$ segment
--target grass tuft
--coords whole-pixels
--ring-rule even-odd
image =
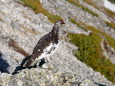
[[[83,0],[84,2],[96,8],[99,8],[91,1],[93,0]]]
[[[108,44],[115,49],[115,39],[105,33],[100,30],[102,29],[98,29],[94,27],[81,22],[77,22],[77,21],[71,18],[68,19],[74,24],[78,25],[77,23],[79,23],[79,26],[80,26],[88,30],[89,30],[98,35],[103,35],[106,39]],[[73,23],[73,21],[74,21],[74,22]]]
[[[114,83],[115,83],[115,65],[111,63],[111,61],[110,60],[105,58],[102,54],[102,49],[100,47],[101,39],[100,35],[104,36],[106,39],[108,44],[115,49],[115,39],[105,33],[94,27],[81,22],[77,22],[77,21],[71,18],[68,19],[72,22],[72,23],[77,25],[78,26],[82,27],[88,30],[92,31],[93,34],[91,34],[88,36],[87,36],[83,34],[75,34],[69,33],[68,36],[73,44],[74,44],[79,47],[79,49],[75,54],[76,57],[80,60],[85,63],[89,66],[93,68],[94,70],[98,71],[104,75],[105,75],[106,78]]]
[[[110,17],[115,17],[115,12],[112,11],[104,7],[103,6],[101,10],[94,2],[91,1],[93,0],[84,0],[84,2],[94,7],[99,10],[103,11],[105,13]]]
[[[115,0],[108,0],[111,2],[115,4]]]
[[[103,8],[104,12],[109,16],[111,17],[115,17],[115,12],[112,11],[106,8]]]
[[[67,1],[72,4],[73,4],[78,7],[79,7],[83,10],[89,13],[94,16],[98,17],[99,15],[96,13],[92,11],[86,7],[85,7],[78,2],[80,1],[70,0],[65,0]]]
[[[78,25],[76,26],[86,31],[88,30],[84,28],[80,23],[69,17],[70,18],[68,18],[70,22],[71,20],[71,23]]]
[[[99,72],[104,75],[105,75],[106,78],[114,83],[115,83],[115,65],[111,63],[111,61],[103,56],[102,51],[100,44],[101,42],[101,37],[98,35],[94,33],[88,36],[84,34],[77,34],[69,33],[68,36],[71,42],[77,46],[79,47],[78,51],[75,52],[75,56],[81,61],[85,63],[89,66],[93,68],[94,70]]]
[[[37,13],[41,13],[48,17],[49,20],[53,23],[54,23],[59,20],[62,19],[60,16],[56,15],[54,15],[50,13],[45,9],[43,7],[41,3],[40,4],[40,0],[21,0],[24,4],[25,5],[31,7],[34,12]]]
[[[107,22],[104,22],[112,28],[115,29],[115,23],[109,22],[105,21]]]

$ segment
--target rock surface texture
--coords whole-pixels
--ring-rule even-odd
[[[61,16],[64,20],[66,24],[61,28],[60,35],[60,45],[57,50],[51,57],[51,61],[45,64],[49,68],[43,68],[37,67],[39,68],[24,69],[20,71],[17,74],[13,75],[12,74],[15,70],[20,64],[21,62],[25,57],[26,56],[31,54],[33,49],[40,38],[47,33],[50,32],[54,24],[49,21],[47,17],[40,13],[36,14],[29,8],[18,3],[14,0],[0,0],[0,72],[0,86],[115,86],[112,82],[108,81],[105,77],[98,72],[96,72],[89,67],[85,64],[80,61],[73,55],[73,51],[79,48],[77,48],[77,47],[72,44],[66,39],[67,35],[66,31],[67,32],[89,34],[89,32],[86,32],[70,22],[67,17],[73,16],[77,18],[79,20],[88,24],[92,25],[96,27],[101,27],[104,32],[105,30],[105,32],[113,37],[115,37],[115,30],[114,30],[109,27],[104,28],[106,26],[104,22],[106,19],[106,21],[110,21],[108,17],[100,11],[88,5],[81,0],[81,4],[85,5],[95,12],[101,15],[99,16],[101,17],[94,17],[88,13],[73,5],[64,0],[42,0],[40,1],[44,7],[46,9],[53,14],[56,14]]]

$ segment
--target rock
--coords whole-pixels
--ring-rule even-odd
[[[9,74],[4,73],[0,74],[0,86],[8,86],[8,84],[11,78],[11,75]]]
[[[82,10],[81,8],[80,10],[80,7],[75,6],[69,3],[65,0],[58,0],[59,1],[58,2],[57,1],[57,0],[54,1],[52,0],[46,1],[48,0],[42,0],[42,3],[45,8],[49,11],[54,14],[59,14],[57,15],[63,16],[64,19],[67,19],[67,17],[75,17],[76,20],[79,21],[86,23],[95,27],[101,29],[106,33],[114,38],[115,38],[115,31],[113,32],[109,30],[110,31],[107,31],[105,30],[106,26],[105,20],[106,21],[110,22],[109,18],[110,20],[111,18],[106,15],[104,14],[106,13],[104,13],[92,6],[86,3],[82,0],[79,1],[81,4],[82,5],[94,12],[100,15],[98,16],[100,17],[96,17],[87,12]],[[96,0],[92,0],[92,2],[93,2],[99,7],[101,8],[99,9],[103,9],[99,6],[103,6],[104,3],[103,0],[97,2]],[[112,29],[114,28],[108,27],[106,28]],[[57,2],[57,3],[54,3],[56,2]],[[68,11],[67,9],[68,7]],[[114,22],[114,19],[113,20]]]
[[[10,81],[8,85],[11,86],[16,86],[14,85],[21,86],[26,86],[30,85],[37,86],[71,86],[73,82],[75,82],[74,76],[70,73],[61,73],[63,72],[49,73],[52,71],[48,70],[50,71],[42,69],[41,69],[29,69],[24,70],[18,74],[17,74],[14,76],[13,77]]]
[[[69,72],[57,72],[55,73],[51,71],[53,70],[43,69],[38,69],[32,68],[34,69],[26,69],[21,72],[17,74],[12,76],[7,74],[4,74],[4,73],[0,76],[0,80],[1,84],[0,85],[4,86],[97,86],[99,85],[95,85],[93,81],[87,80],[82,81],[80,84],[80,85],[77,84],[79,83],[78,80],[75,79],[75,75]]]
[[[19,0],[0,0],[0,19],[2,19],[2,21],[0,21],[0,57],[7,65],[6,67],[2,61],[0,61],[0,86],[80,86],[86,85],[91,86],[98,86],[100,85],[99,84],[108,86],[115,86],[112,82],[108,81],[105,77],[98,72],[96,72],[89,67],[85,64],[80,61],[73,55],[73,51],[78,49],[79,48],[69,42],[68,41],[66,37],[67,37],[67,32],[71,32],[79,34],[87,34],[87,36],[90,32],[85,31],[73,24],[68,20],[68,17],[75,16],[78,21],[86,22],[88,24],[94,25],[95,27],[100,26],[102,27],[105,23],[104,24],[104,19],[99,17],[99,18],[94,17],[88,13],[73,5],[64,0],[41,0],[41,2],[45,9],[49,11],[51,13],[59,15],[63,18],[66,24],[61,30],[60,34],[61,36],[60,41],[60,45],[55,54],[51,56],[51,60],[50,62],[45,64],[48,68],[41,68],[23,69],[23,70],[19,67],[21,62],[25,57],[21,52],[19,46],[20,48],[30,54],[32,53],[33,49],[40,38],[47,33],[50,32],[53,27],[53,25],[48,19],[48,18],[41,13],[35,14],[31,9],[26,6],[26,7],[16,2]],[[19,47],[17,48],[17,50],[10,46],[9,45],[9,40],[11,39],[15,40]],[[91,8],[91,9],[101,14],[101,12],[92,7]],[[12,75],[12,74],[16,69],[20,71],[16,71],[17,74]],[[5,74],[3,70],[8,68],[8,72],[6,73]],[[106,18],[105,17],[106,21],[108,19],[109,20],[107,16],[103,14]],[[83,4],[88,7],[90,6],[85,4]],[[114,31],[111,32],[114,34]],[[98,84],[94,84],[96,83],[100,83]],[[108,33],[110,33],[109,30]]]
[[[13,29],[21,30],[19,29],[21,28],[17,22],[12,22],[11,25]]]
[[[97,85],[91,81],[89,80],[85,80],[81,82],[79,86],[99,86]]]

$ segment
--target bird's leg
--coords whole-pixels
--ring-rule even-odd
[[[43,58],[42,58],[39,64],[38,62],[36,65],[37,67],[48,68],[46,64],[44,64],[50,61],[50,58],[49,57],[45,58],[47,57]]]
[[[45,63],[45,58],[42,58],[40,62],[38,64],[37,62],[37,67],[42,67],[42,64],[43,66],[46,62]]]
[[[50,57],[47,57],[48,62],[50,62],[51,61]]]
[[[46,61],[46,58],[42,58],[44,59],[41,59],[41,61],[39,65],[40,67],[44,68],[48,68],[46,64],[45,65]]]
[[[46,57],[45,60],[46,63],[50,61],[50,57]]]
[[[38,68],[39,66],[39,62],[34,66]]]

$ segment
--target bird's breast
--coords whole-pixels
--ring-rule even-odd
[[[57,43],[50,43],[50,45],[45,48],[42,53],[37,59],[38,60],[43,58],[48,57],[54,53],[58,47],[59,45],[59,43],[55,44]]]

